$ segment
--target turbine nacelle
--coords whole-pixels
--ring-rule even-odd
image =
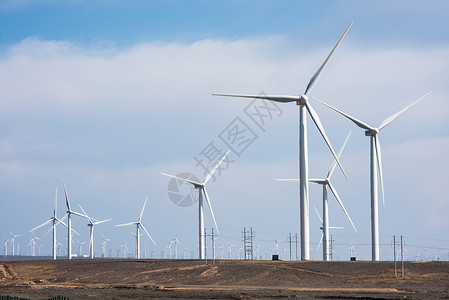
[[[306,95],[301,95],[299,98],[298,102],[297,100],[297,105],[305,105],[308,101],[308,96]]]
[[[378,128],[374,128],[371,130],[366,130],[365,132],[365,136],[375,136],[379,133],[379,129]]]

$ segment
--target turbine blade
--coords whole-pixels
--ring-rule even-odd
[[[79,203],[79,206],[83,212],[86,217],[90,220],[91,219]]]
[[[73,211],[70,212],[70,213],[84,218],[89,219],[91,219],[89,217],[83,214]]]
[[[143,206],[140,214],[138,222],[140,222],[142,218],[146,204],[148,199],[148,195],[147,195]]]
[[[347,175],[343,167],[340,162],[338,157],[333,148],[330,142],[324,129],[323,125],[322,125],[318,115],[308,101],[307,103],[306,101],[306,107],[312,119],[318,128],[327,145],[328,146],[337,162],[345,177],[348,179]]]
[[[204,186],[210,179],[218,168],[219,166],[224,160],[229,153],[230,151],[229,149],[219,162],[207,175],[203,183]]]
[[[294,182],[298,182],[301,180],[299,179],[275,179],[275,181],[285,181]]]
[[[211,203],[207,192],[204,186],[203,189],[202,188],[204,194],[210,210],[211,212],[212,217],[215,225],[216,230],[217,228],[217,233],[219,233],[219,231],[216,221],[213,211]]]
[[[340,205],[350,222],[356,232],[357,232],[357,230],[351,219],[342,202],[337,192],[334,188],[330,182],[329,183],[328,185],[331,191],[334,195],[337,201]]]
[[[295,102],[299,100],[299,96],[279,95],[252,95],[232,94],[212,94],[213,96],[217,96],[236,97],[243,98],[260,99],[273,101],[278,102],[286,103],[291,102]]]
[[[155,242],[146,229],[143,224],[140,224],[140,225],[145,232],[151,240],[156,247],[156,243]]]
[[[344,229],[344,227],[331,227],[330,225],[329,229]]]
[[[172,178],[176,178],[174,179],[181,181],[197,186],[201,186],[203,184],[201,183],[187,179],[172,175],[167,174],[165,173],[161,173],[162,175],[167,176]]]
[[[323,221],[320,215],[319,214],[319,213],[315,206],[314,207],[314,208],[319,219],[322,225],[323,225]]]
[[[308,181],[313,183],[322,184],[326,183],[326,179],[318,179],[310,178],[312,179],[308,179]]]
[[[328,178],[330,179],[335,169],[336,165],[336,161],[334,160],[331,165],[331,166],[327,175],[327,179]],[[340,150],[338,154],[338,158],[340,158],[341,155],[351,134],[352,130],[348,133],[348,134],[345,141]]]
[[[52,219],[49,220],[34,228],[30,230],[29,231],[29,232],[33,232],[35,230],[48,224],[52,222],[54,220]]]
[[[380,130],[389,124],[395,119],[398,117],[410,108],[426,97],[433,92],[431,91],[418,99],[404,108],[386,119],[382,122],[378,128]]]
[[[57,186],[56,188],[55,198],[54,207],[54,213],[53,217],[56,217],[57,209]]]
[[[68,195],[64,181],[63,179],[63,185],[65,194],[66,204],[69,212],[70,211],[71,211],[70,203],[69,200]]]
[[[380,143],[378,135],[376,133],[375,138],[376,154],[377,158],[379,174],[381,187],[382,197],[383,205],[385,205],[384,194],[383,174],[382,168],[381,151]]]
[[[321,74],[335,50],[341,42],[344,37],[348,31],[352,24],[352,22],[351,22],[336,44],[333,48],[330,53],[326,59],[320,67],[311,78],[305,91],[305,95],[309,95],[314,87],[316,83],[321,75]]]
[[[135,225],[139,223],[137,222],[131,222],[129,223],[122,224],[116,225],[115,226],[117,227],[124,226]]]
[[[107,222],[112,220],[113,219],[109,219],[105,220],[99,221],[93,223],[93,225],[96,225]]]
[[[371,126],[341,111],[322,101],[314,97],[313,98],[313,99],[322,104],[328,107],[333,110],[342,115],[353,122],[359,127],[366,130],[373,130],[375,129]]]
[[[317,249],[318,251],[322,243],[324,236],[323,232],[321,235],[320,241],[318,245]]]

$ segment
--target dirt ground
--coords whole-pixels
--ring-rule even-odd
[[[73,299],[147,299],[151,298],[170,299],[271,299],[275,298],[322,299],[449,299],[449,262],[405,262],[405,277],[401,279],[400,262],[398,266],[398,277],[394,278],[394,266],[392,262],[362,262],[282,261],[259,261],[219,260],[215,263],[196,260],[160,260],[146,259],[142,260],[108,259],[75,259],[69,260],[0,261],[0,295],[7,295],[38,299],[53,297],[60,295]]]

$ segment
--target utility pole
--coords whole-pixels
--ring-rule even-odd
[[[287,239],[289,243],[289,248],[290,262],[292,259],[292,236],[290,232],[289,235]]]
[[[215,264],[215,241],[213,227],[212,230],[212,236],[211,234],[212,242],[213,260],[213,264]]]
[[[331,262],[333,259],[333,238],[331,234],[330,237],[330,244],[331,258]]]
[[[296,260],[298,260],[298,235],[299,234],[295,233],[295,238],[296,250],[295,252],[296,256]]]
[[[253,247],[253,239],[255,236],[255,234],[251,227],[249,231],[246,230],[246,227],[244,227],[244,229],[242,233],[244,245],[244,259],[247,260],[253,260],[253,252],[254,254]]]
[[[402,273],[402,277],[404,277],[404,256],[403,247],[403,243],[402,234],[401,237],[401,265]]]
[[[207,238],[206,228],[204,228],[204,249],[205,261],[206,266],[207,264],[207,241],[206,236]]]
[[[396,247],[395,234],[393,237],[394,248],[393,246],[394,250],[394,275],[396,279],[397,276],[396,260]]]

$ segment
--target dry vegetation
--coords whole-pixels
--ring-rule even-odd
[[[0,262],[0,295],[11,295],[39,299],[62,295],[75,299],[105,299],[192,298],[237,299],[284,298],[361,299],[449,299],[449,262],[405,262],[405,278],[394,278],[393,262],[331,262],[311,261],[303,262],[218,260],[215,265],[196,260],[134,260],[76,259],[74,260],[8,261]]]

